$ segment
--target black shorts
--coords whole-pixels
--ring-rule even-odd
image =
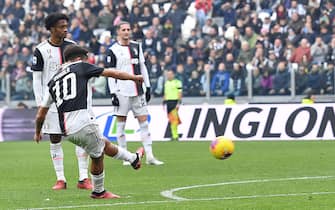
[[[167,109],[167,113],[169,113],[174,109],[177,107],[178,101],[179,100],[168,100],[166,101]]]

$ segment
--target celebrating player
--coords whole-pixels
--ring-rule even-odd
[[[132,153],[117,146],[102,138],[92,110],[92,88],[89,82],[89,78],[101,76],[112,77],[122,80],[130,79],[140,85],[143,81],[142,75],[133,75],[113,69],[104,69],[83,61],[87,58],[88,51],[86,49],[76,45],[68,45],[64,51],[64,55],[66,63],[62,65],[60,69],[48,83],[49,91],[45,95],[36,115],[36,129],[34,138],[37,143],[41,140],[41,130],[51,104],[55,104],[57,108],[60,120],[59,125],[65,138],[78,146],[82,147],[90,156],[92,160],[91,169],[91,173],[93,185],[93,190],[91,197],[97,199],[102,199],[119,198],[119,196],[105,190],[104,185],[104,176],[103,153],[114,158],[130,162],[134,169],[139,169],[141,165],[140,159],[143,155],[144,149],[140,148],[136,153]]]
[[[139,43],[130,40],[131,31],[130,24],[127,22],[121,21],[117,26],[117,41],[112,44],[107,53],[107,67],[114,67],[128,73],[135,75],[143,75],[144,81],[146,87],[146,91],[145,93],[141,84],[137,84],[132,81],[122,81],[113,78],[109,78],[108,81],[110,91],[112,98],[112,104],[114,107],[114,113],[117,117],[117,139],[119,146],[126,149],[127,147],[125,135],[125,126],[128,113],[131,109],[134,115],[138,120],[140,128],[141,138],[146,154],[146,164],[159,165],[165,164],[163,162],[156,159],[153,154],[152,149],[152,141],[148,126],[147,115],[148,117],[147,103],[150,99],[150,84],[147,69],[144,62],[145,62],[142,49]],[[123,165],[129,165],[129,162],[124,162]]]

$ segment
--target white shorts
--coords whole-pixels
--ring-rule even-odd
[[[147,103],[146,102],[145,96],[144,94],[139,96],[125,96],[118,94],[116,94],[119,101],[119,106],[117,107],[114,106],[114,115],[119,116],[127,116],[129,111],[131,110],[136,118],[137,115],[138,116],[148,115]]]
[[[57,112],[54,112],[48,111],[44,122],[43,125],[42,129],[42,133],[47,134],[62,134],[62,133],[59,122],[59,117]]]
[[[84,149],[88,155],[89,154],[91,158],[98,158],[102,156],[104,150],[105,144],[105,142],[100,133],[98,125],[92,124],[91,124],[84,127],[77,132],[73,134],[71,134],[65,137],[65,140],[69,140],[71,142]]]

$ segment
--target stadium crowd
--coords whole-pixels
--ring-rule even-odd
[[[79,44],[90,48],[89,62],[104,66],[106,49],[110,47],[115,37],[115,25],[122,20],[128,21],[132,24],[133,39],[141,42],[145,55],[152,87],[152,94],[157,97],[162,96],[167,70],[173,69],[177,78],[182,81],[184,96],[204,96],[208,90],[212,96],[247,95],[247,84],[251,82],[253,95],[290,95],[291,74],[294,70],[296,94],[334,94],[335,29],[335,0],[235,0],[176,0],[172,1],[158,0],[134,0],[131,7],[127,7],[126,0],[108,0],[103,3],[99,0],[82,0],[77,10],[73,3],[65,7],[63,1],[47,0],[0,0],[0,37],[1,85],[0,100],[5,97],[5,77],[9,74],[12,100],[33,99],[32,82],[32,75],[29,70],[33,59],[32,52],[36,45],[47,38],[48,34],[44,26],[44,19],[50,12],[62,12],[69,15],[70,19],[68,37]],[[108,97],[106,78],[96,78],[93,82],[95,98]],[[187,17],[194,18],[196,24],[191,27],[183,24]],[[188,27],[190,31],[189,36],[183,37],[182,27]],[[251,79],[247,78],[248,72],[251,72]],[[171,5],[166,9],[165,4]],[[156,9],[152,5],[159,5]]]

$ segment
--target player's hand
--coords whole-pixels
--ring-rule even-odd
[[[142,75],[134,75],[134,81],[139,84],[142,84],[144,80]]]
[[[116,95],[117,94],[113,93],[111,94],[112,104],[113,106],[117,106],[118,108],[119,104],[119,100]]]
[[[151,98],[151,90],[149,86],[148,88],[147,86],[145,96],[146,98],[146,102],[149,102]]]
[[[39,133],[35,133],[34,138],[34,140],[37,142],[35,143],[39,143],[42,139],[42,135]]]

